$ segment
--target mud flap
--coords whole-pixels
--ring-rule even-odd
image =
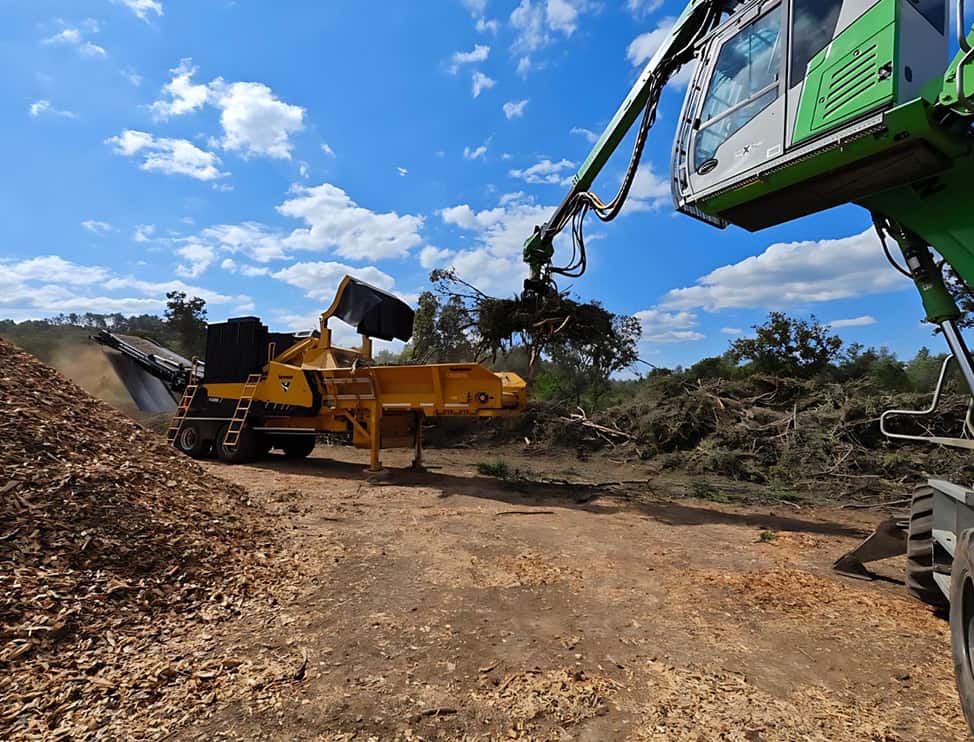
[[[834,570],[843,575],[860,579],[873,580],[875,576],[864,567],[867,563],[905,554],[907,550],[907,539],[908,519],[901,516],[889,518],[880,523],[869,537],[856,548],[839,558],[833,565]]]

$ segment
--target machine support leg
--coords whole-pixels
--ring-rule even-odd
[[[422,426],[425,415],[422,411],[415,412],[415,453],[412,464],[414,470],[422,471],[426,470],[423,464],[423,437]]]
[[[940,324],[947,344],[954,356],[954,360],[965,380],[972,395],[974,395],[974,366],[971,362],[970,354],[965,341],[958,328],[953,320],[948,320]]]
[[[371,410],[370,417],[369,431],[370,445],[370,466],[369,471],[373,473],[382,471],[380,459],[381,431],[381,413],[377,401]]]
[[[890,221],[891,231],[898,243],[907,265],[919,292],[926,311],[926,320],[939,326],[970,391],[974,396],[974,368],[971,361],[970,352],[956,322],[961,315],[956,303],[944,283],[940,266],[935,262],[928,244],[919,237],[895,222]]]

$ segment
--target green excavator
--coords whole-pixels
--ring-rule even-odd
[[[590,211],[604,222],[618,217],[631,188],[664,86],[685,65],[696,64],[676,130],[670,173],[676,210],[719,228],[734,226],[753,232],[847,203],[859,204],[872,215],[881,246],[892,265],[915,282],[928,322],[939,327],[950,350],[931,408],[923,411],[890,411],[887,415],[933,414],[948,363],[954,363],[974,395],[974,365],[957,323],[960,313],[942,278],[946,265],[970,288],[974,283],[974,33],[967,33],[962,0],[886,0],[692,0],[673,26],[574,177],[572,188],[556,211],[525,243],[524,258],[530,269],[522,299],[535,305],[557,295],[557,277],[579,277],[586,269],[584,222]],[[957,685],[965,717],[974,729],[974,488],[933,479],[914,490],[910,514],[889,523],[836,566],[847,573],[867,575],[862,563],[906,552],[906,585],[913,595],[949,614]],[[637,126],[634,149],[621,186],[612,201],[603,201],[591,189],[597,176],[631,130]],[[974,449],[974,426],[969,413],[957,437],[929,439],[935,444]],[[571,257],[564,265],[555,265],[554,239],[570,225]],[[882,429],[894,438],[920,438],[894,433],[885,415]],[[956,31],[956,51],[951,61],[952,25]]]

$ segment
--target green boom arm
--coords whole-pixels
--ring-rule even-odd
[[[535,228],[535,232],[525,243],[523,256],[531,271],[531,281],[538,282],[547,271],[554,253],[553,240],[562,231],[579,207],[579,197],[585,195],[602,169],[642,113],[650,106],[654,106],[659,93],[671,76],[692,59],[696,42],[718,22],[723,11],[731,7],[723,0],[691,0],[675,23],[658,49],[646,66],[612,119],[573,178],[573,186],[562,203],[544,226]],[[620,192],[624,200],[626,192]]]

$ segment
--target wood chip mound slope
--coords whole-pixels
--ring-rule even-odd
[[[167,447],[164,439],[93,398],[29,354],[0,339],[0,739],[114,736],[110,728],[133,718],[147,725],[177,690],[183,712],[197,694],[172,667],[172,646],[206,616],[205,606],[236,603],[252,588],[263,537],[256,512],[246,504],[242,490],[205,473],[198,465]]]

